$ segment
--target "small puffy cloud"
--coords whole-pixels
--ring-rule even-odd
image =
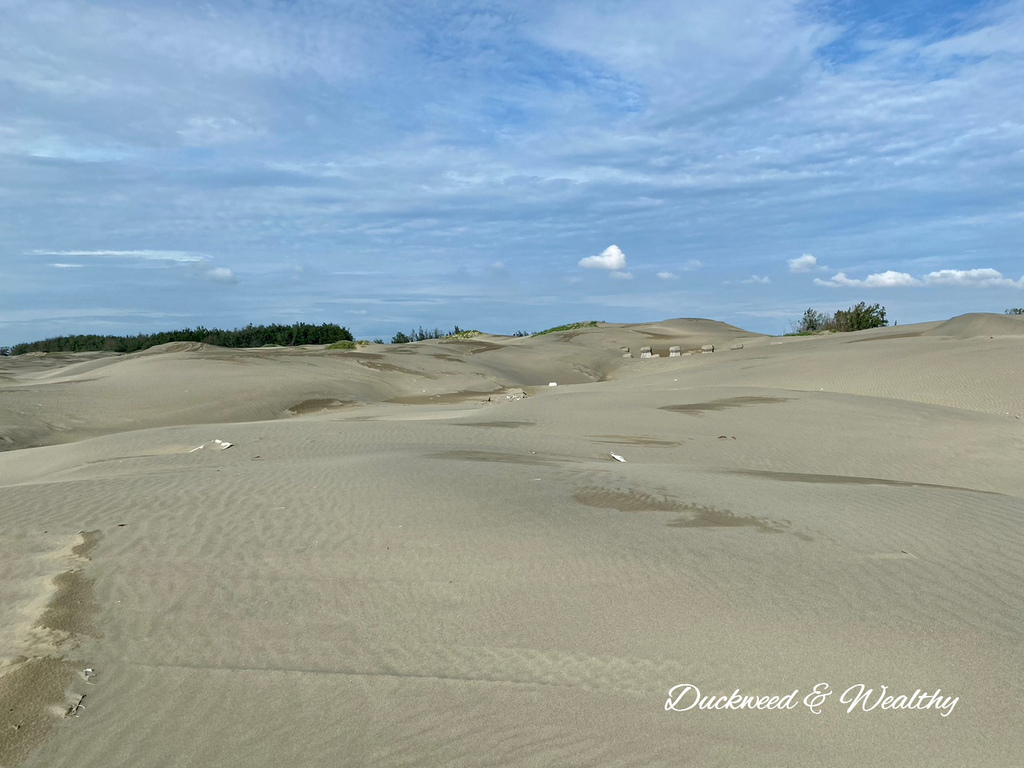
[[[610,278],[621,280],[629,280],[633,279],[633,275],[628,272],[615,271],[610,274]]]
[[[742,282],[746,284],[770,284],[771,282],[770,277],[764,276],[752,275],[750,278],[743,281]]]
[[[691,259],[686,262],[683,268],[686,271],[693,271],[702,268],[703,264],[700,260],[696,259]]]
[[[920,285],[921,281],[906,273],[889,270],[885,272],[873,274],[867,276],[864,281],[864,285],[868,287],[903,287]]]
[[[948,269],[932,272],[924,276],[924,284],[931,285],[961,286],[978,287],[1009,287],[1024,288],[1024,276],[1019,280],[1014,280],[1003,276],[999,271],[990,268],[965,270]]]
[[[621,270],[626,268],[626,259],[625,255],[617,245],[611,245],[599,255],[585,257],[578,262],[578,266],[585,268],[615,270]]]
[[[815,284],[830,287],[867,287],[876,288],[921,286],[921,281],[906,273],[889,270],[882,273],[871,274],[862,280],[849,278],[844,272],[839,272],[829,280],[814,279]]]
[[[236,282],[236,278],[235,273],[231,269],[223,267],[217,267],[205,271],[204,275],[206,279],[217,282],[228,283]]]
[[[665,271],[657,273],[657,278],[663,280],[669,280],[678,279],[677,275],[672,272]]]
[[[491,268],[495,270],[501,271],[506,269],[506,265],[503,261],[499,260],[492,263]]]
[[[68,269],[81,268],[85,266],[82,264],[70,263],[51,263],[50,266],[54,268],[63,269]]]
[[[803,254],[802,256],[788,260],[789,271],[792,273],[805,273],[814,270],[817,266],[817,261],[816,257],[810,254]]]

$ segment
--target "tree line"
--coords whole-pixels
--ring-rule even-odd
[[[202,326],[152,334],[138,334],[134,336],[123,336],[90,334],[53,337],[40,341],[17,344],[0,352],[16,355],[32,352],[71,352],[104,351],[120,353],[127,353],[139,351],[170,342],[196,342],[225,347],[240,348],[272,345],[285,346],[328,344],[344,340],[352,341],[353,337],[348,329],[332,323],[318,325],[296,323],[292,325],[273,324],[269,325],[249,325],[244,328],[231,330],[217,329],[208,329]]]

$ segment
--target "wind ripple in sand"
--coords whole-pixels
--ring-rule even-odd
[[[633,513],[653,511],[678,512],[685,513],[689,517],[681,517],[668,523],[668,527],[698,528],[752,527],[766,533],[784,533],[789,524],[764,518],[736,515],[730,511],[706,506],[685,503],[666,497],[657,497],[642,491],[635,490],[621,491],[598,488],[585,488],[576,491],[574,497],[578,502],[587,506]]]
[[[490,421],[486,422],[481,422],[458,424],[453,426],[472,427],[483,427],[506,428],[515,429],[515,428],[535,426],[535,422],[503,421]]]
[[[962,491],[999,496],[1006,495],[993,491],[989,491],[958,486],[867,477],[823,474],[769,471],[765,470],[724,470],[732,474],[736,474],[777,480],[787,482],[838,484],[881,485],[899,487],[928,488]]]
[[[556,651],[514,647],[414,644],[375,644],[371,652],[364,648],[362,663],[342,668],[328,664],[290,663],[262,666],[240,666],[197,660],[191,662],[155,658],[130,663],[137,667],[228,671],[239,673],[295,673],[307,675],[333,675],[359,677],[384,677],[439,680],[486,684],[538,685],[602,690],[641,695],[660,685],[662,681],[685,673],[688,668],[674,661],[616,657],[602,658]],[[263,655],[283,660],[280,649],[268,649]]]
[[[770,404],[786,402],[793,398],[765,396],[740,396],[738,397],[724,398],[707,402],[662,406],[660,410],[693,415],[700,415],[708,411],[719,411],[761,404]]]
[[[642,436],[632,435],[618,435],[611,434],[607,435],[597,435],[589,436],[592,440],[603,443],[645,446],[670,447],[682,445],[682,442],[678,441],[665,440]]]
[[[483,462],[492,462],[534,465],[550,465],[560,463],[565,460],[552,457],[533,454],[517,454],[486,451],[458,450],[452,450],[439,453],[431,454],[429,458],[442,459],[450,459]]]

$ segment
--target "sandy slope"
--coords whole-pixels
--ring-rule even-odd
[[[369,352],[166,350],[125,358],[4,361],[0,423],[11,442],[77,442],[0,453],[0,703],[0,763],[26,756],[25,766],[829,764],[1012,765],[1019,759],[1024,620],[1024,425],[1024,332],[996,316],[965,316],[951,321],[829,337],[769,339],[705,320],[605,327],[549,337],[420,344]],[[793,711],[664,711],[668,689],[689,682],[706,694],[800,694]],[[960,698],[953,711],[847,711],[838,696],[857,683],[909,696],[917,689]],[[619,347],[704,345],[715,343],[716,354],[647,360],[623,359]],[[816,717],[801,702],[820,681],[836,691]],[[62,718],[86,694],[78,717]],[[235,445],[214,451],[213,437]]]

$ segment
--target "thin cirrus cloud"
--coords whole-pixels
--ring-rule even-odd
[[[182,251],[164,250],[68,250],[57,251],[37,249],[30,252],[31,255],[57,257],[84,257],[134,259],[146,261],[164,261],[180,263],[201,262],[209,260],[209,256]]]
[[[205,254],[174,250],[157,250],[147,249],[125,250],[68,250],[56,251],[37,249],[28,253],[33,256],[51,256],[123,260],[147,263],[164,263],[188,265],[197,273],[207,280],[220,283],[237,283],[237,274],[231,269],[226,267],[210,266],[211,257]],[[67,269],[84,268],[85,264],[65,262],[56,262],[49,265],[54,268]]]

